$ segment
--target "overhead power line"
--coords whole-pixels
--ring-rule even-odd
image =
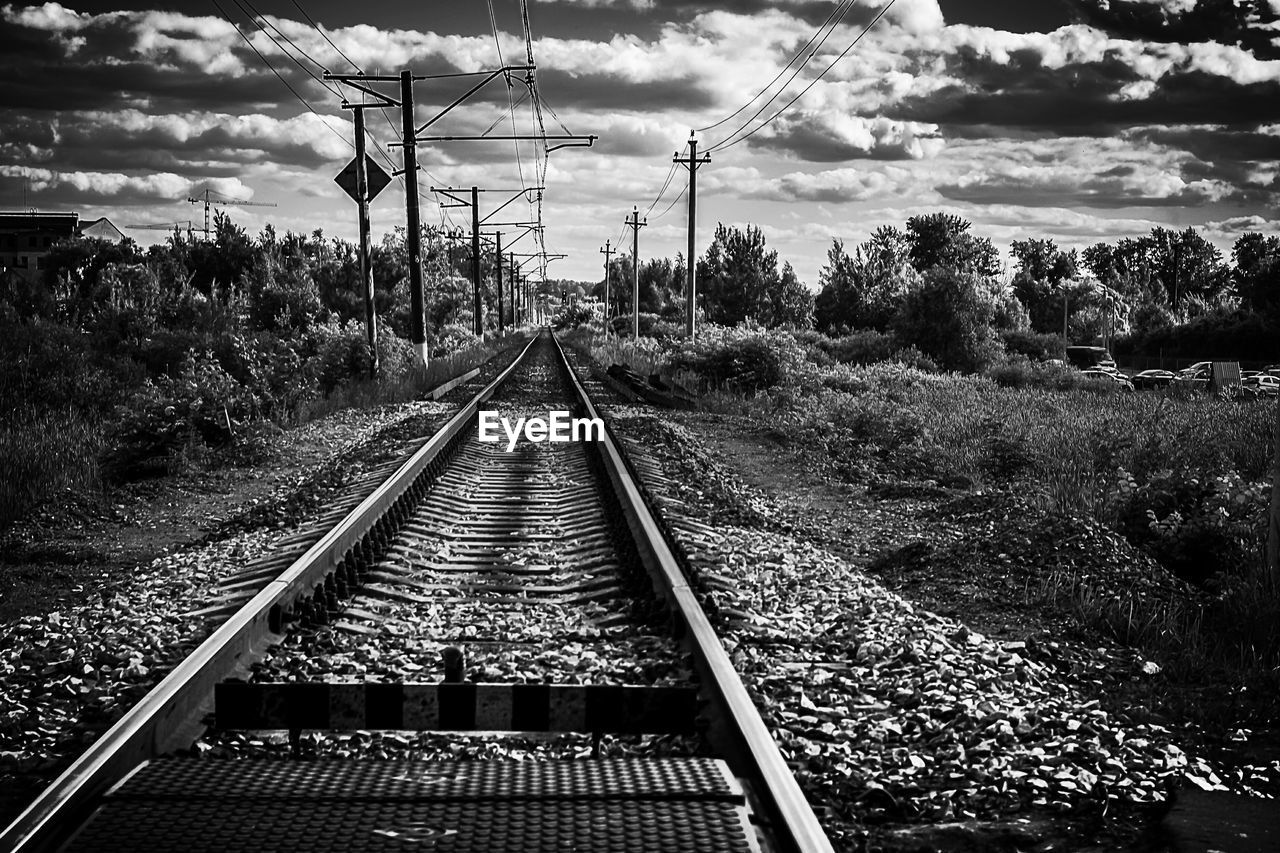
[[[760,97],[764,95],[800,57],[806,57],[798,68],[803,68],[814,56],[821,43],[814,47],[814,42],[823,31],[831,24],[832,31],[848,10],[853,0],[841,0],[815,32],[770,82],[750,99],[728,116],[708,126],[696,130],[700,133],[715,128],[725,123],[745,110]],[[834,18],[836,23],[832,24]]]
[[[210,0],[213,4],[258,57],[303,105],[311,113],[322,119],[322,124],[354,150],[353,143],[323,120],[323,116],[312,107],[309,103],[266,58],[236,24],[217,0]]]
[[[897,0],[890,0],[849,45],[821,72],[803,89],[779,110],[763,122],[741,137],[729,141],[734,135],[742,130],[746,125],[724,140],[708,149],[707,153],[711,153],[731,147],[746,140],[774,121],[801,98],[855,47],[879,21],[894,4]]]
[[[307,21],[342,58],[356,70],[363,74],[363,70],[340,49],[316,22],[310,17],[297,0],[293,0],[293,4]]]
[[[316,82],[334,95],[339,95],[338,90],[332,87],[291,53],[267,29],[267,25],[279,35],[304,57],[323,72],[328,72],[327,68],[317,62],[252,5],[251,0],[232,0],[245,16],[266,35],[279,50],[291,61]]]

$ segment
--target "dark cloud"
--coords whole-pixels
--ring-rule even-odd
[[[982,205],[1002,204],[1032,207],[1082,207],[1108,209],[1135,207],[1197,207],[1224,199],[1205,187],[1194,185],[1186,186],[1178,191],[1154,194],[1143,192],[1125,179],[1132,176],[1132,170],[1112,169],[1082,180],[1078,176],[1068,175],[1058,178],[1046,176],[1031,180],[1015,175],[988,175],[959,184],[940,185],[936,188],[941,195],[952,200]],[[1224,200],[1250,201],[1247,193],[1236,191]]]
[[[1253,129],[1232,129],[1211,125],[1196,126],[1150,127],[1136,128],[1128,134],[1130,138],[1147,141],[1187,151],[1203,161],[1212,163],[1221,162],[1272,161],[1280,159],[1280,136]]]
[[[557,106],[571,105],[580,109],[600,109],[622,111],[705,109],[716,105],[717,100],[700,79],[690,76],[649,81],[636,81],[605,73],[595,74],[589,77],[577,75],[551,68],[538,71],[538,85],[543,92],[554,93]]]
[[[1274,33],[1263,27],[1280,19],[1265,0],[1198,0],[1190,10],[1181,11],[1157,2],[1136,2],[1132,0],[1069,0],[1077,20],[1117,36],[1157,42],[1174,43],[1216,42],[1229,45],[1240,45],[1261,58],[1280,58],[1280,49],[1274,42]]]
[[[1019,68],[975,70],[965,77],[965,84],[948,86],[924,96],[904,99],[892,113],[895,117],[941,124],[945,135],[963,127],[965,136],[1004,136],[1020,132],[1107,136],[1134,125],[1163,124],[1218,124],[1236,129],[1280,120],[1280,80],[1243,84],[1201,71],[1174,72],[1155,82],[1150,94],[1127,99],[1119,96],[1126,83],[1139,83],[1139,78],[1126,66],[1116,61],[1050,69]]]

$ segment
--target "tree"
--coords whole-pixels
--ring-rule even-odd
[[[995,276],[1000,270],[999,253],[989,239],[977,237],[969,233],[970,222],[952,214],[935,213],[908,218],[906,226],[912,264],[921,274],[936,266],[947,267],[980,276]]]
[[[253,328],[284,334],[308,330],[321,314],[320,294],[310,270],[303,247],[303,238],[289,233],[283,241],[276,239],[273,230],[267,229],[260,239],[249,268],[242,274],[241,281],[249,300],[249,318]]]
[[[822,288],[815,301],[815,321],[819,327],[829,331],[841,328],[862,328],[887,329],[897,312],[907,291],[918,283],[919,276],[911,265],[909,255],[909,242],[906,234],[890,226],[881,226],[849,256],[844,250],[843,243],[835,239],[828,253],[828,263],[819,274]]]
[[[708,320],[732,326],[750,317],[767,326],[804,326],[812,322],[813,303],[811,295],[806,299],[807,290],[797,281],[789,263],[779,272],[776,251],[767,250],[764,236],[758,227],[748,226],[745,231],[727,227],[720,223],[712,243],[698,265],[698,277]]]
[[[815,299],[815,318],[817,327],[825,332],[839,327],[856,328],[862,312],[864,283],[861,277],[859,266],[844,250],[842,241],[833,238],[832,246],[827,251],[828,262],[819,273],[820,290]]]
[[[1064,252],[1055,245],[1053,239],[1030,239],[1011,242],[1011,250],[1019,266],[1012,282],[1014,293],[1026,308],[1034,331],[1041,333],[1061,332],[1064,321],[1064,298],[1065,283],[1077,275],[1077,257],[1075,251]],[[1065,305],[1070,306],[1069,294]]]
[[[42,287],[22,286],[17,281],[8,297],[22,315],[52,318],[56,316],[71,324],[78,324],[91,312],[94,304],[103,300],[105,294],[100,292],[99,279],[105,269],[113,265],[130,265],[141,261],[141,256],[132,240],[126,239],[120,243],[92,238],[76,237],[56,242],[42,261]]]
[[[1252,232],[1241,235],[1233,245],[1232,254],[1235,267],[1232,276],[1235,290],[1245,308],[1280,319],[1280,236],[1265,236],[1260,233]]]
[[[1215,298],[1229,285],[1228,271],[1222,260],[1220,251],[1191,228],[1178,233],[1157,226],[1145,239],[1153,277],[1162,283],[1170,304],[1177,313],[1186,297],[1195,295],[1210,301]]]
[[[811,329],[814,322],[814,294],[798,280],[790,263],[785,261],[777,286],[769,290],[768,325],[797,329]]]
[[[965,371],[977,371],[989,364],[1001,351],[991,325],[994,310],[983,279],[974,273],[962,271],[936,264],[925,274],[921,285],[908,293],[892,328],[902,344],[915,346],[944,368]]]
[[[213,216],[214,228],[213,239],[209,241],[186,237],[176,231],[170,236],[168,245],[171,254],[186,270],[191,283],[198,291],[211,298],[227,296],[253,262],[255,253],[254,242],[244,229],[234,224],[225,212],[215,210]]]

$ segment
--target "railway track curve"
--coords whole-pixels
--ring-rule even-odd
[[[255,572],[235,585],[257,589],[203,643],[67,769],[0,836],[0,850],[400,850],[747,850],[824,851],[832,849],[701,608],[626,457],[604,422],[596,440],[548,442],[528,433],[510,444],[479,441],[481,410],[527,419],[561,409],[590,423],[600,416],[553,336],[544,331],[390,476],[278,573]],[[460,738],[522,737],[535,761],[453,761]],[[372,753],[351,747],[376,742],[372,731],[397,733]],[[246,732],[287,731],[287,746]],[[354,752],[383,760],[337,760]]]

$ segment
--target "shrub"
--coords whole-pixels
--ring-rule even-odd
[[[1061,359],[1065,357],[1065,346],[1060,335],[1034,332],[1028,329],[1008,329],[1000,331],[1000,337],[1007,352],[1011,355],[1021,355],[1032,361],[1043,361],[1051,359]]]
[[[74,408],[93,417],[111,410],[128,388],[141,381],[142,373],[128,358],[95,352],[91,335],[57,323],[37,319],[29,322],[7,321],[0,326],[0,411],[16,411],[27,404],[37,402],[44,408]]]
[[[370,350],[364,324],[352,322],[328,328],[318,341],[318,367],[313,378],[306,373],[307,364],[300,362],[297,367],[322,395],[328,396],[336,390],[369,378]],[[395,381],[411,370],[419,360],[412,344],[396,335],[387,325],[378,330],[379,379]],[[476,339],[473,335],[455,337],[454,342]],[[306,400],[298,399],[299,407]]]
[[[846,336],[818,342],[816,346],[836,361],[851,364],[867,364],[879,361],[891,360],[900,347],[894,334],[870,330],[858,330]]]
[[[261,403],[252,393],[227,373],[209,351],[188,356],[177,376],[146,380],[123,408],[112,436],[111,449],[106,455],[104,466],[112,480],[123,481],[165,474],[183,467],[191,455],[199,455],[204,447],[225,445],[234,439],[239,429],[251,422]]]
[[[251,268],[245,274],[245,285],[250,297],[249,306],[249,319],[255,329],[283,332],[297,330],[305,331],[315,322],[321,310],[319,289],[310,274],[301,266],[301,262],[295,258],[282,259],[273,253],[261,253],[254,258]]]
[[[552,317],[551,326],[557,330],[564,330],[578,327],[590,322],[595,315],[589,306],[578,304],[572,304],[564,307]]]
[[[1266,525],[1270,486],[1262,482],[1249,483],[1234,472],[1207,478],[1183,471],[1162,471],[1141,486],[1132,475],[1122,469],[1118,473],[1116,486],[1119,527],[1130,541],[1143,546],[1163,565],[1185,579],[1202,583],[1217,574],[1240,574],[1249,563],[1249,554],[1259,552]]]
[[[1002,387],[1011,388],[1023,388],[1033,383],[1033,370],[1031,364],[1023,358],[1010,360],[990,368],[986,371],[986,375]]]
[[[446,356],[453,353],[470,349],[478,345],[480,340],[470,328],[457,323],[452,323],[439,328],[431,338],[429,350],[431,356]]]
[[[1280,328],[1261,315],[1244,311],[1208,313],[1179,326],[1159,326],[1118,337],[1113,344],[1113,352],[1118,356],[1139,355],[1190,358],[1220,358],[1268,362],[1280,360]]]
[[[813,377],[812,367],[794,337],[787,332],[748,327],[727,328],[707,325],[693,343],[683,339],[669,357],[668,363],[672,369],[690,371],[698,375],[705,385],[726,387],[741,392],[752,392],[773,388],[786,381],[798,384]]]
[[[656,313],[641,312],[639,316],[639,328],[641,336],[653,336],[654,331],[661,323],[663,327],[668,327]],[[633,315],[628,313],[614,316],[610,322],[613,332],[619,335],[630,335],[633,328]],[[699,326],[699,335],[703,327]]]

